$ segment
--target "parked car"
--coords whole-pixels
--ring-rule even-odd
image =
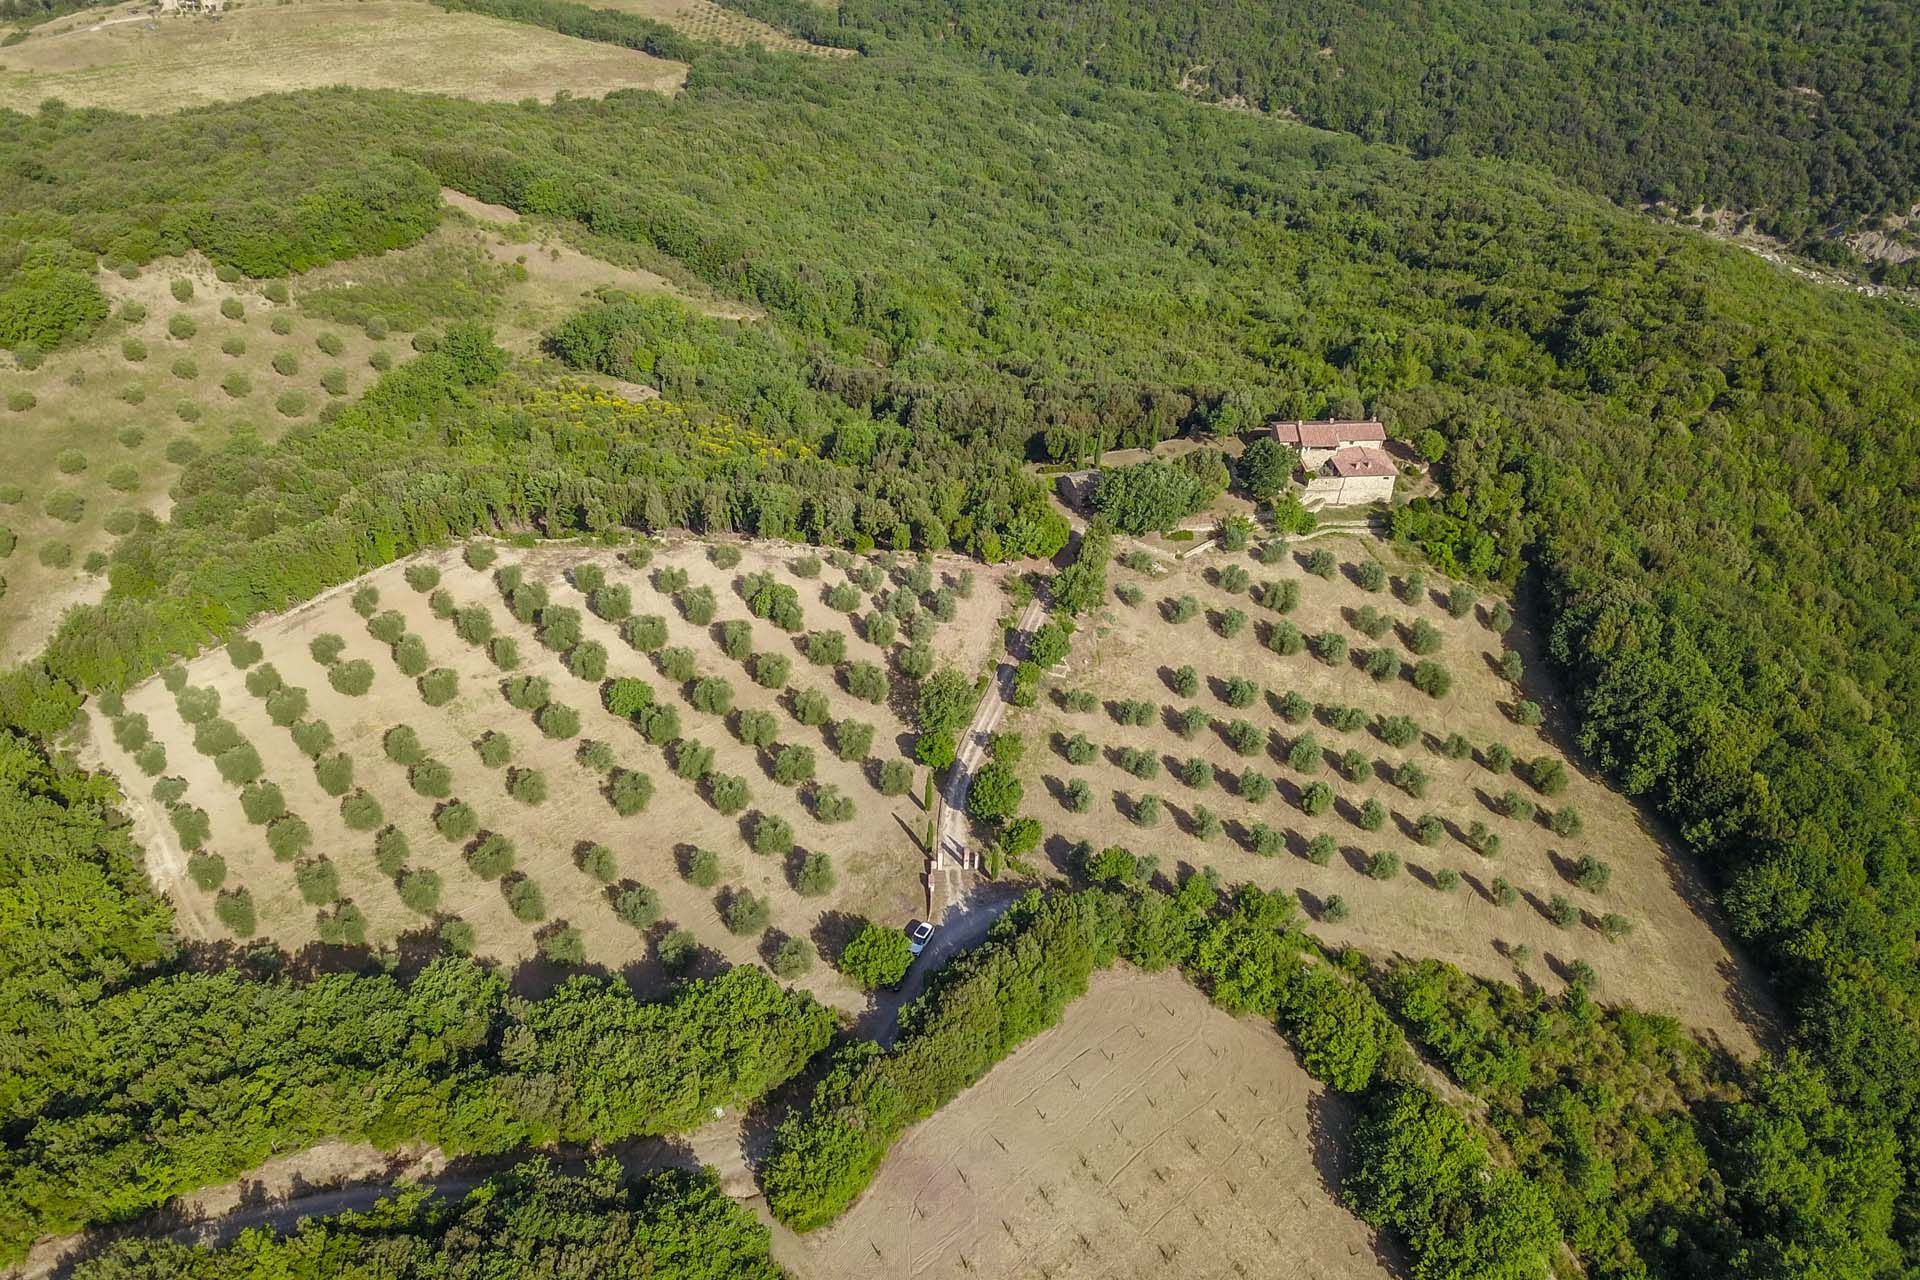
[[[923,921],[914,921],[906,928],[911,954],[917,956],[921,954],[935,933],[935,927],[932,923]]]

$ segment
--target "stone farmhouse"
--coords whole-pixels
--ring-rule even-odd
[[[1270,425],[1275,441],[1298,451],[1306,478],[1303,500],[1308,506],[1351,506],[1392,499],[1398,469],[1387,451],[1384,425],[1374,420],[1351,421],[1276,421]]]
[[[1347,448],[1364,448],[1384,450],[1386,435],[1383,424],[1372,420],[1358,421],[1275,421],[1269,426],[1277,443],[1296,449],[1300,456],[1303,467],[1311,476],[1338,451]]]

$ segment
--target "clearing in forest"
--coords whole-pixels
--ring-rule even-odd
[[[896,1145],[862,1199],[836,1223],[803,1237],[776,1236],[776,1255],[800,1279],[989,1276],[1090,1280],[1094,1277],[1168,1275],[1195,1278],[1271,1275],[1374,1278],[1392,1274],[1368,1228],[1339,1204],[1335,1193],[1349,1119],[1341,1103],[1310,1078],[1269,1023],[1227,1016],[1176,974],[1148,975],[1119,966],[1095,975],[1089,993],[1069,1006],[1058,1026],[1034,1038]]]
[[[550,100],[562,89],[582,98],[630,88],[674,93],[685,80],[687,66],[627,49],[470,13],[449,13],[417,0],[302,0],[298,3],[241,6],[216,17],[177,15],[145,16],[142,4],[88,11],[91,22],[66,22],[35,31],[20,44],[0,51],[0,105],[30,112],[47,99],[137,113],[162,113],[253,96],[340,85],[442,94],[484,101]]]
[[[658,274],[600,261],[562,242],[552,226],[461,198],[447,222],[413,246],[336,263],[280,281],[223,280],[199,254],[96,275],[112,313],[92,337],[31,362],[0,361],[0,420],[8,429],[10,469],[0,488],[0,662],[31,656],[70,605],[96,598],[105,583],[106,557],[145,512],[165,518],[173,484],[191,459],[237,439],[272,441],[288,428],[313,421],[326,404],[353,399],[384,370],[413,357],[412,336],[460,320],[483,320],[512,350],[531,351],[541,334],[602,286],[675,296],[706,313],[742,317],[744,310],[682,291]]]
[[[17,359],[0,366],[0,418],[7,428],[8,466],[0,498],[0,661],[15,661],[39,649],[66,609],[103,589],[107,554],[146,514],[165,519],[175,479],[192,459],[235,438],[271,441],[291,426],[313,421],[327,403],[359,395],[389,364],[412,355],[383,323],[345,325],[299,310],[283,282],[221,281],[208,261],[197,256],[155,262],[128,278],[106,271],[97,276],[112,313],[88,342],[54,351],[23,367]]]
[[[1293,889],[1325,941],[1387,955],[1442,959],[1482,976],[1559,984],[1584,963],[1598,974],[1600,994],[1673,1015],[1742,1054],[1755,1050],[1750,981],[1709,919],[1698,875],[1656,835],[1643,811],[1581,770],[1549,728],[1557,716],[1550,693],[1529,668],[1533,644],[1500,600],[1478,600],[1399,562],[1392,548],[1369,534],[1337,534],[1234,552],[1190,548],[1184,560],[1126,542],[1110,573],[1110,602],[1082,623],[1066,663],[1011,726],[1029,739],[1022,767],[1027,812],[1043,821],[1055,869],[1072,869],[1079,841],[1096,853],[1114,845],[1157,858],[1160,871],[1213,865],[1227,881]]]
[[[568,544],[518,550],[487,544],[421,556],[371,573],[127,693],[121,714],[96,713],[92,738],[101,761],[122,779],[155,880],[176,904],[184,931],[207,938],[265,937],[294,952],[312,944],[456,946],[507,963],[598,964],[649,986],[668,971],[762,961],[850,1008],[864,998],[815,959],[861,917],[901,926],[923,907],[924,771],[910,759],[913,674],[933,662],[977,672],[989,663],[1004,602],[993,572],[960,562],[819,556],[800,548],[674,541],[642,554]]]

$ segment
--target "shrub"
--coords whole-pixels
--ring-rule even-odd
[[[693,886],[710,889],[720,881],[720,864],[718,855],[711,850],[696,847],[688,852],[682,868],[684,878]]]
[[[848,942],[837,959],[837,966],[843,973],[866,989],[890,988],[898,985],[911,965],[913,959],[908,941],[903,932],[867,922]]]
[[[296,687],[286,686],[271,693],[266,700],[266,709],[271,722],[280,727],[290,727],[305,717],[309,707],[308,698],[304,690]]]
[[[516,637],[504,635],[496,635],[488,643],[488,656],[496,667],[502,670],[511,670],[517,667],[520,661]]]
[[[1369,857],[1366,870],[1369,877],[1376,880],[1385,881],[1396,878],[1403,867],[1399,855],[1389,850],[1375,852]]]
[[[336,661],[345,647],[345,640],[336,633],[325,633],[312,639],[309,645],[309,652],[313,659],[322,665],[330,666]]]
[[[1609,865],[1590,854],[1581,857],[1576,865],[1575,874],[1575,883],[1583,890],[1595,894],[1604,893],[1610,883],[1611,869]]]
[[[1379,831],[1385,824],[1388,815],[1385,807],[1376,799],[1370,797],[1361,805],[1357,815],[1357,822],[1361,829],[1368,831]]]
[[[657,893],[650,887],[638,884],[630,884],[623,887],[614,895],[613,906],[616,916],[635,930],[645,930],[658,921],[661,914],[661,905]]]
[[[568,739],[577,735],[580,727],[579,713],[571,707],[555,702],[551,702],[541,707],[535,718],[537,725],[546,737],[558,740]]]
[[[809,747],[795,744],[781,749],[776,755],[773,765],[773,778],[776,783],[786,786],[794,786],[810,780],[815,776],[816,762],[813,750]]]
[[[43,509],[48,516],[65,523],[76,523],[81,519],[85,509],[85,501],[79,494],[71,490],[62,488],[53,490],[44,500]]]
[[[315,345],[326,355],[336,357],[340,355],[344,349],[344,343],[338,334],[330,331],[323,331],[316,336]]]
[[[167,325],[169,336],[177,340],[189,340],[196,335],[198,326],[192,317],[183,313],[176,313],[169,318]]]
[[[522,804],[535,805],[543,803],[547,796],[547,785],[542,772],[530,769],[515,769],[510,771],[507,789],[510,796]]]
[[[176,695],[176,709],[182,720],[191,725],[197,726],[210,721],[217,716],[221,706],[221,700],[217,690],[205,687],[185,687]]]
[[[536,882],[526,877],[520,877],[506,884],[505,895],[510,910],[515,917],[524,922],[533,923],[544,919],[546,912],[544,896]]]
[[[912,785],[913,769],[905,760],[896,758],[885,761],[881,766],[879,776],[879,789],[882,795],[893,797],[906,794]]]
[[[1421,846],[1430,847],[1437,846],[1445,835],[1445,826],[1436,815],[1424,814],[1415,823],[1415,839]]]
[[[312,843],[312,832],[307,823],[296,814],[287,814],[269,824],[267,831],[267,842],[271,852],[280,861],[290,861],[306,850]]]
[[[618,861],[613,851],[603,843],[592,843],[581,849],[576,859],[579,869],[591,878],[603,884],[609,883],[618,875]]]
[[[249,783],[259,779],[264,767],[258,752],[251,744],[242,743],[223,752],[216,758],[216,766],[220,775],[225,781],[236,785]]]
[[[1135,803],[1129,819],[1142,828],[1151,828],[1158,825],[1162,811],[1162,803],[1157,795],[1150,794],[1142,795]]]
[[[375,674],[372,665],[364,659],[353,659],[333,664],[328,670],[328,683],[338,692],[344,695],[357,697],[366,694],[372,686]]]
[[[795,872],[793,886],[802,896],[817,897],[830,893],[835,886],[836,880],[829,855],[824,852],[813,852],[806,855]]]
[[[399,895],[404,905],[419,914],[431,914],[437,907],[441,896],[442,884],[440,876],[430,869],[409,870],[401,879],[399,885]]]
[[[379,827],[384,820],[384,815],[377,799],[363,790],[359,790],[344,798],[341,807],[341,817],[350,830],[370,831]]]
[[[244,373],[238,370],[232,370],[222,379],[220,385],[222,390],[229,398],[236,399],[244,398],[252,392],[251,379]]]
[[[1375,723],[1375,733],[1388,745],[1398,748],[1404,748],[1410,745],[1418,738],[1420,731],[1417,723],[1407,717],[1399,716],[1390,717],[1382,716]]]
[[[509,873],[514,867],[516,859],[516,850],[512,840],[497,833],[490,833],[478,842],[468,854],[467,859],[470,870],[482,879],[497,880]]]
[[[458,842],[465,841],[480,827],[480,817],[465,800],[448,800],[434,815],[434,828],[448,841]]]
[[[730,932],[738,936],[757,935],[765,930],[771,920],[771,905],[767,898],[742,889],[729,893],[722,915],[723,921]]]
[[[385,874],[392,876],[398,875],[405,868],[410,856],[410,846],[405,833],[390,825],[378,834],[374,843],[374,854],[377,867]]]
[[[1424,660],[1416,664],[1412,679],[1414,686],[1434,698],[1444,697],[1450,690],[1452,677],[1447,668],[1441,664],[1430,660]]]
[[[562,965],[581,965],[586,959],[584,938],[580,930],[572,926],[561,924],[547,930],[540,936],[539,945],[542,956],[551,963]]]
[[[824,694],[815,689],[802,689],[795,692],[790,702],[791,713],[797,722],[808,727],[818,727],[827,723],[831,712],[830,705]]]
[[[244,888],[221,893],[215,903],[215,915],[228,930],[238,937],[244,938],[253,936],[256,930],[256,915],[251,893]]]
[[[1548,919],[1558,928],[1567,929],[1579,922],[1581,912],[1563,895],[1555,894],[1550,900],[1547,912]]]
[[[811,969],[815,952],[811,944],[804,939],[796,937],[787,937],[782,940],[772,956],[770,963],[773,972],[779,977],[790,980],[801,977]]]
[[[1300,803],[1303,812],[1311,817],[1319,817],[1331,810],[1335,802],[1334,792],[1330,786],[1323,782],[1314,782],[1303,790]]]
[[[294,327],[293,317],[283,314],[277,314],[271,318],[269,328],[276,336],[286,336],[290,335]]]
[[[1306,855],[1308,861],[1318,866],[1328,866],[1337,850],[1337,842],[1331,834],[1321,833],[1313,838],[1307,846]]]
[[[1568,784],[1566,768],[1560,758],[1550,755],[1541,755],[1530,762],[1526,768],[1527,781],[1537,790],[1546,796],[1557,796],[1565,790]]]
[[[213,823],[207,819],[207,812],[190,804],[178,804],[167,811],[167,818],[173,827],[173,835],[179,836],[180,848],[195,850],[204,844],[213,833]]]
[[[301,864],[296,870],[296,882],[301,895],[309,904],[324,905],[337,901],[340,897],[338,870],[325,856]]]
[[[1274,789],[1274,781],[1264,773],[1252,766],[1247,766],[1239,775],[1236,789],[1241,797],[1251,803],[1262,803],[1270,797]]]
[[[123,358],[132,363],[138,363],[143,362],[148,358],[149,352],[145,343],[137,338],[129,337],[122,340],[121,351]]]
[[[729,682],[721,677],[714,676],[701,679],[694,686],[689,700],[696,709],[717,716],[725,716],[733,704],[734,692]]]
[[[345,795],[353,784],[353,766],[351,758],[341,751],[318,757],[315,762],[315,775],[317,783],[330,796],[339,797]]]
[[[413,766],[409,773],[409,783],[416,793],[426,798],[443,799],[450,794],[453,780],[450,768],[440,761],[428,760]]]
[[[201,891],[211,892],[219,889],[226,879],[227,867],[224,859],[221,855],[202,852],[197,852],[189,856],[187,867],[189,877]]]
[[[708,800],[717,811],[724,815],[731,816],[738,813],[745,808],[750,799],[750,791],[744,779],[734,775],[714,773],[709,775],[706,782]]]
[[[48,568],[63,569],[71,564],[73,553],[71,545],[60,541],[52,541],[42,545],[38,554],[39,563]]]
[[[163,745],[157,742],[149,742],[134,753],[135,764],[144,773],[149,776],[157,775],[165,769],[167,756]]]
[[[833,784],[816,784],[805,799],[814,818],[822,823],[833,824],[849,821],[854,817],[856,809],[853,799],[842,794]]]

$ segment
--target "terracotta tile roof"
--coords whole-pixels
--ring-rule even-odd
[[[1348,444],[1385,441],[1386,435],[1382,423],[1371,420],[1352,421],[1276,421],[1271,424],[1277,442],[1297,448],[1336,448]]]
[[[1390,459],[1380,450],[1357,447],[1339,448],[1325,466],[1336,476],[1343,478],[1392,476],[1397,474],[1396,468]]]

